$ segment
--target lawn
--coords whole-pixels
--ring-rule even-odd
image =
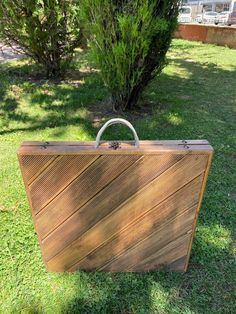
[[[184,274],[168,272],[130,273],[47,273],[44,268],[15,152],[23,140],[94,140],[98,129],[105,120],[118,115],[111,112],[109,101],[109,93],[103,85],[98,72],[93,66],[89,53],[78,52],[74,67],[62,82],[48,82],[38,73],[39,69],[27,60],[16,61],[0,65],[0,251],[0,313],[145,313],[236,313],[236,264],[234,243],[236,228],[236,187],[236,50],[175,39],[168,54],[168,65],[160,77],[154,80],[146,91],[141,101],[141,110],[120,115],[134,124],[140,139],[208,139],[214,148],[215,152],[197,227],[188,271]],[[116,132],[116,138],[131,139],[132,137],[125,127],[109,128],[104,137],[108,139]]]

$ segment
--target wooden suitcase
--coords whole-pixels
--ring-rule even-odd
[[[90,271],[147,271],[165,267],[178,271],[186,271],[188,264],[195,229],[213,152],[211,145],[206,140],[176,141],[139,141],[137,134],[130,123],[122,119],[112,119],[106,123],[98,133],[96,142],[23,142],[18,151],[19,161],[44,261],[48,271],[74,271],[78,269]],[[115,123],[125,123],[133,132],[136,141],[119,142],[115,141],[108,143],[99,141],[106,127]]]

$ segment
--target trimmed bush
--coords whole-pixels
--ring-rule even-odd
[[[135,0],[131,1],[125,0],[81,0],[85,21],[87,20],[87,30],[90,34],[91,42],[95,57],[101,72],[102,77],[105,83],[111,91],[113,106],[114,110],[119,110],[132,109],[137,103],[140,95],[149,82],[157,75],[161,72],[165,64],[165,56],[171,42],[171,38],[177,24],[177,17],[180,0]]]
[[[82,38],[80,30],[78,0],[1,0],[0,5],[0,32],[6,44],[16,45],[26,54],[31,57],[37,62],[43,65],[46,71],[48,77],[53,77],[60,76],[65,68],[71,60],[74,50],[80,43]]]

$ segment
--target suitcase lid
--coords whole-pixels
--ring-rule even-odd
[[[196,222],[211,161],[212,149],[207,140],[179,141],[140,141],[135,133],[135,141],[124,141],[100,142],[104,126],[99,132],[95,142],[24,142],[18,151],[18,156],[23,178],[46,267],[50,271],[98,270],[103,271],[136,271],[153,270],[165,265],[172,269],[184,271],[187,269]]]

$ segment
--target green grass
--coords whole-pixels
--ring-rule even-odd
[[[0,65],[0,234],[0,313],[169,313],[236,313],[236,267],[234,242],[236,226],[235,202],[236,198],[235,186],[236,178],[236,87],[236,50],[180,40],[175,40],[168,55],[169,63],[162,75],[150,85],[142,100],[142,105],[152,109],[143,112],[135,112],[124,115],[133,123],[141,139],[208,139],[215,149],[215,154],[199,218],[188,271],[184,274],[165,272],[156,272],[137,274],[83,273],[47,273],[44,268],[25,193],[16,156],[16,150],[23,140],[94,140],[99,127],[103,121],[114,115],[106,105],[109,94],[100,79],[97,71],[89,67],[89,55],[78,53],[79,58],[75,64],[81,68],[81,72],[72,72],[65,81],[55,84],[39,79],[36,66],[25,60]],[[132,138],[130,133],[122,126],[116,129],[117,137],[124,139]],[[111,138],[114,128],[107,131],[105,138]]]

